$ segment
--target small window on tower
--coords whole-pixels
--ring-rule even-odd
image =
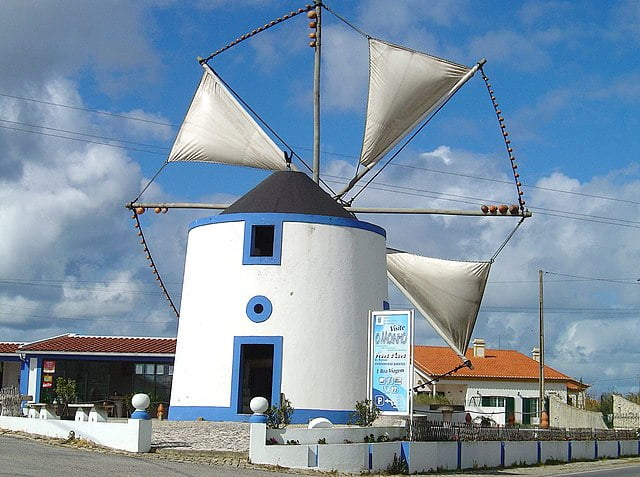
[[[272,257],[274,253],[274,237],[275,225],[252,225],[251,254],[252,257]]]

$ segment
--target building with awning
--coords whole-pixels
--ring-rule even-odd
[[[86,336],[68,333],[27,343],[18,343],[13,346],[0,344],[0,352],[6,348],[6,353],[0,355],[4,362],[3,387],[17,386],[22,394],[33,396],[33,402],[52,402],[55,397],[54,391],[57,378],[73,379],[76,383],[77,402],[114,402],[119,415],[126,413],[120,405],[130,395],[140,392],[150,395],[152,402],[169,403],[176,343],[175,338],[163,338],[108,336]]]

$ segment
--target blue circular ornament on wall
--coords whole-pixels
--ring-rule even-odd
[[[272,312],[272,304],[270,300],[266,297],[261,295],[257,295],[250,299],[247,304],[246,309],[246,313],[250,320],[257,323],[263,322],[267,320],[270,316]]]

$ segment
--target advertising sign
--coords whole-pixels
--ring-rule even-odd
[[[45,388],[52,388],[53,386],[53,375],[49,374],[45,374],[47,375],[43,375],[43,382],[42,387]]]
[[[43,373],[55,373],[56,362],[53,360],[43,360]]]
[[[411,357],[413,340],[413,310],[399,311],[371,312],[370,331],[370,393],[372,402],[383,414],[392,415],[409,415],[412,381]]]

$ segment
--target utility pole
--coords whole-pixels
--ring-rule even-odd
[[[315,42],[314,75],[314,85],[313,89],[314,99],[314,133],[313,156],[313,181],[319,184],[320,176],[320,78],[321,56],[321,0],[314,0],[315,8],[316,33]]]
[[[545,410],[544,379],[544,311],[543,274],[543,270],[539,270],[539,346],[540,350],[539,373],[539,406],[538,413],[540,421],[540,426],[542,423],[542,414]]]

